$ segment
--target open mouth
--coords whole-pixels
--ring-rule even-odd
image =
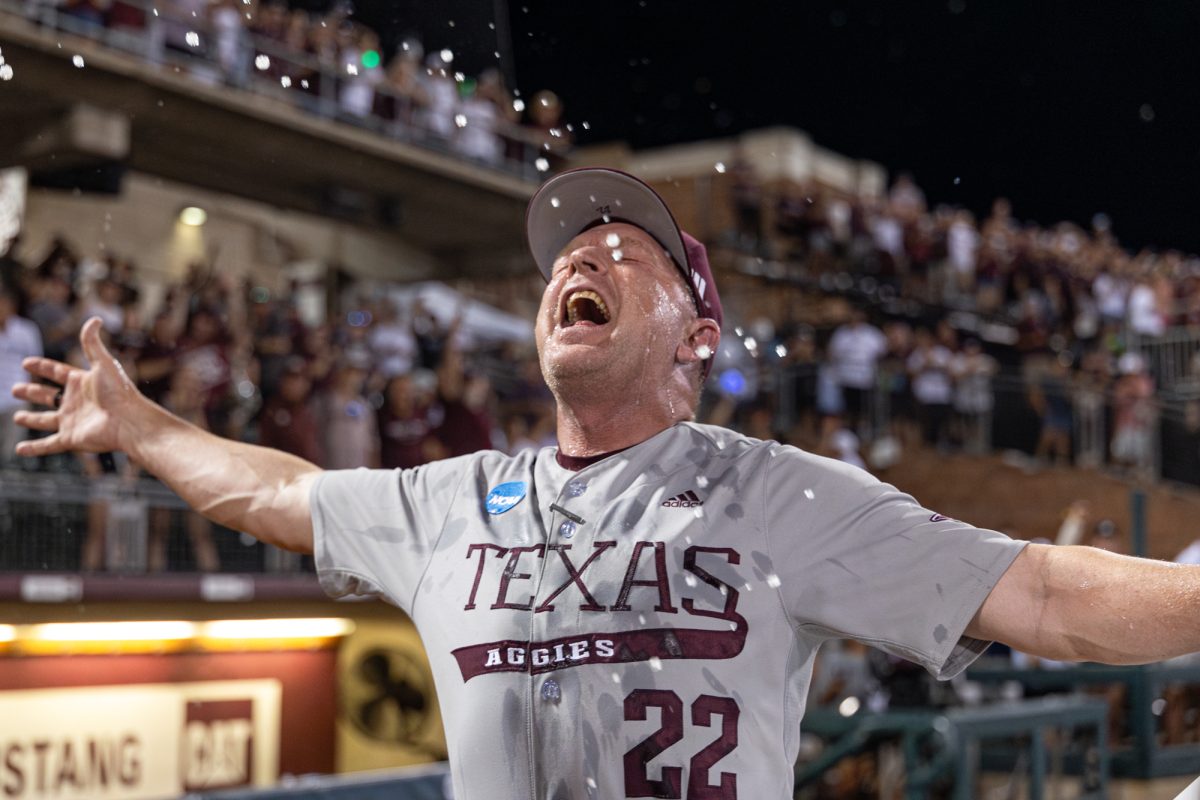
[[[581,324],[594,325],[603,325],[610,321],[610,312],[604,301],[596,292],[589,290],[581,290],[570,293],[565,304],[563,318],[561,322],[564,328]]]

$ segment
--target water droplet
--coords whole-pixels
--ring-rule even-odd
[[[7,64],[0,65],[0,80],[7,81],[11,80],[14,75],[14,71],[11,65]]]
[[[804,494],[807,499],[814,499],[815,495],[814,491],[810,488],[806,488],[804,491]]]
[[[561,205],[560,199],[556,197],[552,197],[550,200],[551,206],[558,209]]]
[[[766,577],[766,581],[767,585],[773,588],[778,588],[781,584],[781,580],[777,574],[771,573]]]
[[[288,76],[285,75],[280,78],[280,83],[283,88],[290,88],[292,85],[292,79]]]
[[[594,778],[588,777],[586,780],[588,787],[592,789],[597,789],[597,784]]]
[[[557,703],[561,698],[561,689],[559,683],[552,678],[546,680],[541,687],[540,693],[543,700]]]
[[[1152,122],[1155,118],[1155,111],[1152,105],[1147,103],[1140,106],[1139,111],[1139,117],[1145,122]]]
[[[187,45],[194,48],[199,46],[200,42],[200,37],[198,33],[194,31],[188,31],[185,35],[185,41]]]
[[[77,54],[72,57],[72,61],[73,65],[77,68],[85,68],[85,63],[84,59],[82,55]]]
[[[348,75],[355,76],[359,75],[357,65],[348,62],[345,66]]]
[[[695,576],[690,573],[684,576],[685,583],[688,587],[693,588],[695,587],[697,582]]]
[[[576,524],[569,520],[562,522],[559,528],[559,534],[564,538],[572,538],[576,531]]]
[[[648,661],[650,668],[655,671],[662,671],[662,662],[660,658],[656,656],[651,656]]]
[[[590,130],[590,124],[588,121],[584,121],[582,122],[581,123],[581,127],[585,130]]]
[[[639,624],[644,625],[646,620],[644,614],[639,614],[638,616],[638,620]]]
[[[306,79],[302,79],[300,83],[302,88],[307,89],[309,88],[309,81]]]
[[[614,261],[621,261],[623,257],[623,252],[619,249],[613,249],[612,252],[612,257]]]
[[[693,510],[693,515],[698,519],[703,516],[703,511],[702,507],[694,507]]]
[[[612,681],[616,684],[620,684],[621,680],[620,673],[614,672],[611,677],[612,677]]]
[[[255,67],[262,72],[270,68],[270,58],[265,54],[258,54],[255,59]]]
[[[448,25],[451,29],[452,28],[456,27],[456,24],[454,20],[450,20],[448,21]]]
[[[460,71],[456,71],[453,76],[455,81],[458,83],[464,82],[465,78],[465,73]]]
[[[956,185],[960,185],[961,181],[961,177],[956,176],[953,180],[953,184]]]
[[[522,112],[525,108],[525,102],[519,98],[514,99],[512,104],[514,110],[518,112]]]
[[[466,115],[459,113],[454,116],[454,120],[455,124],[458,128],[465,128],[468,121]]]
[[[619,236],[615,233],[610,233],[606,236],[605,243],[609,248],[615,248],[619,246],[621,241]]]
[[[444,62],[448,65],[453,62],[454,58],[454,54],[452,50],[448,48],[443,48],[439,54]]]
[[[726,165],[722,162],[716,162],[714,168],[717,173],[724,174],[726,171]]]
[[[540,157],[535,160],[535,165],[536,169],[540,172],[544,172],[548,171],[550,166],[548,161],[545,157]]]

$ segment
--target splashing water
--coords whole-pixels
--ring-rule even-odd
[[[258,54],[255,59],[255,67],[262,72],[270,68],[270,57],[264,54]]]
[[[11,65],[7,64],[2,64],[0,67],[0,80],[7,81],[11,80],[14,75],[14,71]]]
[[[72,62],[75,67],[81,69],[85,67],[85,63],[84,59],[82,55],[77,54],[72,57]]]
[[[290,88],[292,85],[292,79],[287,75],[281,77],[280,81],[282,88]]]
[[[605,244],[610,248],[617,248],[620,244],[620,237],[615,233],[609,233],[605,240]]]
[[[652,656],[648,661],[650,668],[655,671],[662,671],[662,662],[660,658],[656,656]]]
[[[185,41],[187,45],[194,48],[200,46],[200,37],[198,33],[194,31],[188,31],[185,35]]]
[[[455,125],[459,128],[466,128],[468,121],[466,115],[460,113],[454,116],[454,121]]]
[[[778,588],[781,584],[781,580],[777,574],[771,572],[766,578],[766,584],[772,588]]]
[[[548,171],[550,166],[548,161],[545,157],[540,157],[535,160],[535,165],[536,169],[540,172],[544,172]]]
[[[714,166],[715,171],[720,174],[724,174],[726,171],[726,165],[722,162],[717,162]]]
[[[558,209],[561,205],[560,199],[556,197],[552,197],[550,200],[551,206]]]
[[[804,494],[806,498],[812,500],[815,496],[815,494],[811,488],[804,489]]]
[[[619,249],[612,249],[612,257],[614,261],[621,261],[623,257],[623,252]]]

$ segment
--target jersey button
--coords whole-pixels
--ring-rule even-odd
[[[585,481],[577,480],[569,482],[566,488],[568,494],[572,497],[578,497],[584,494],[587,490],[588,486]]]
[[[577,527],[573,521],[567,520],[561,523],[558,530],[561,537],[570,539],[575,534]]]
[[[545,701],[557,704],[561,698],[561,687],[555,679],[551,678],[544,681],[540,690],[541,698]]]

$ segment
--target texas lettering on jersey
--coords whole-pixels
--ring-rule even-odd
[[[553,612],[568,588],[578,589],[580,611],[600,613],[632,611],[631,596],[638,589],[654,598],[653,610],[661,614],[681,614],[725,621],[724,629],[675,627],[579,634],[538,642],[506,639],[466,646],[453,650],[465,682],[477,676],[497,672],[522,672],[533,674],[583,665],[648,661],[652,659],[726,659],[736,657],[744,647],[749,625],[737,611],[739,591],[704,568],[704,559],[718,558],[736,567],[742,558],[733,548],[692,545],[684,549],[683,570],[725,596],[722,609],[705,608],[698,599],[684,596],[677,606],[669,585],[665,542],[636,541],[623,569],[623,580],[613,597],[599,597],[588,587],[588,571],[606,557],[615,557],[618,543],[612,540],[593,541],[593,551],[585,557],[573,554],[572,544],[542,544],[508,548],[489,543],[468,545],[466,558],[477,561],[474,580],[464,611],[521,610],[537,614]],[[535,606],[534,596],[514,597],[518,590],[512,585],[532,578],[532,567],[521,565],[539,558],[559,559],[569,578]],[[487,570],[500,572],[494,601],[479,601],[479,587]],[[637,578],[642,561],[653,561],[654,578]],[[622,567],[605,564],[608,574],[616,574]]]

